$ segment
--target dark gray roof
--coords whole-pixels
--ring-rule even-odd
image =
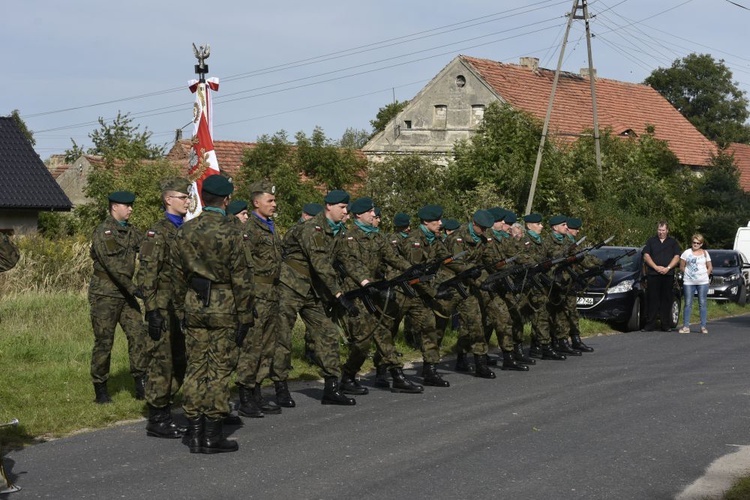
[[[50,210],[71,211],[72,204],[61,188],[54,179],[23,133],[11,117],[0,117],[0,208]]]

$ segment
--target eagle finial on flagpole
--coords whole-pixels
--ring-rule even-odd
[[[194,54],[199,63],[195,67],[195,73],[199,75],[200,82],[205,82],[205,76],[209,70],[207,64],[205,64],[205,60],[209,58],[210,54],[210,46],[207,44],[196,47],[195,43],[193,43]]]

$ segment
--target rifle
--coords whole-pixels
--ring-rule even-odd
[[[483,291],[496,292],[500,289],[511,292],[514,291],[513,282],[510,277],[520,273],[525,267],[521,265],[517,265],[512,267],[505,267],[516,261],[518,256],[513,257],[501,260],[489,267],[490,270],[496,271],[489,275],[480,286]]]
[[[588,281],[590,278],[602,275],[607,271],[620,269],[622,267],[617,263],[622,259],[634,255],[637,251],[637,249],[631,249],[616,257],[611,257],[607,259],[600,265],[585,271],[574,276],[574,285],[577,290],[582,290],[588,285]]]
[[[608,238],[600,242],[593,246],[582,249],[572,254],[554,259],[550,263],[548,269],[554,268],[556,276],[559,276],[561,272],[584,259],[587,254],[593,250],[603,247],[614,239],[614,234]],[[538,281],[533,282],[538,286],[540,281],[543,286],[547,287],[560,286],[559,282],[555,276],[551,277],[545,274],[541,274]],[[571,250],[577,248],[586,237],[583,238],[571,246]]]
[[[451,288],[455,289],[462,299],[466,299],[469,293],[465,285],[466,281],[472,279],[476,279],[481,275],[481,271],[485,269],[490,270],[498,270],[502,268],[507,264],[514,261],[516,257],[502,259],[493,264],[488,266],[480,264],[464,270],[456,274],[451,278],[440,283],[437,288],[437,294],[443,293]]]

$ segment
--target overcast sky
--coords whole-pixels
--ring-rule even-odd
[[[214,139],[248,141],[285,129],[291,137],[300,129],[309,135],[318,124],[330,138],[338,139],[348,127],[370,130],[370,123],[380,107],[394,99],[409,100],[456,55],[463,54],[517,64],[520,56],[538,57],[543,67],[555,69],[571,0],[412,0],[348,1],[339,0],[250,2],[237,0],[181,1],[28,0],[5,3],[0,21],[3,62],[9,77],[0,104],[0,115],[18,109],[35,136],[37,153],[44,159],[71,146],[71,138],[84,147],[92,145],[87,135],[97,127],[96,118],[112,119],[119,111],[130,113],[136,123],[152,132],[155,143],[172,145],[175,129],[185,127],[185,137],[191,137],[192,99],[186,81],[195,77],[192,44],[210,44],[209,75],[221,78],[220,90],[214,97]],[[654,68],[666,66],[692,52],[707,53],[725,61],[743,90],[750,91],[750,0],[590,0],[594,64],[600,77],[640,83]],[[587,64],[583,21],[574,21],[562,69],[577,72]]]

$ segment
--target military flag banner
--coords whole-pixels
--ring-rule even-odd
[[[193,111],[193,123],[194,127],[189,158],[188,177],[192,184],[189,195],[191,199],[186,219],[196,217],[202,210],[203,203],[200,197],[203,181],[208,176],[220,173],[218,161],[214,149],[212,134],[212,116],[211,93],[219,89],[219,78],[210,78],[206,81],[190,80],[189,85],[190,91],[196,95]]]

